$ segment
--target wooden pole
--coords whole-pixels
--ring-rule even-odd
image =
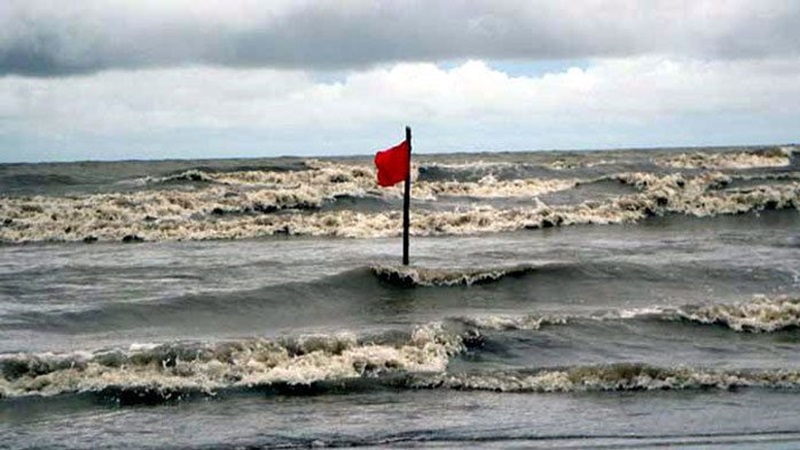
[[[405,127],[406,141],[409,153],[408,158],[408,164],[404,187],[404,200],[403,209],[404,213],[403,220],[403,266],[409,266],[409,237],[410,215],[410,198],[411,176],[411,128],[407,126]]]

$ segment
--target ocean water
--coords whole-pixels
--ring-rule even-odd
[[[682,446],[688,448],[798,448],[800,437],[800,153],[796,146],[437,155],[414,156],[410,268],[400,266],[402,187],[378,189],[370,158],[225,160],[1,165],[0,183],[0,448],[306,448],[311,447],[570,448]]]

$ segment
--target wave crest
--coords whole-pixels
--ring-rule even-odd
[[[547,325],[566,325],[571,318],[566,316],[554,316],[524,315],[520,316],[496,315],[486,315],[488,316],[464,317],[453,319],[468,327],[480,330],[507,331],[510,330],[538,330]]]
[[[536,268],[532,266],[523,266],[503,267],[484,269],[444,269],[403,266],[394,266],[376,265],[370,267],[370,271],[379,279],[388,283],[406,287],[421,286],[467,286],[491,283],[509,276],[521,276],[533,272]]]
[[[0,202],[0,242],[123,240],[128,235],[150,241],[254,238],[267,235],[305,235],[362,238],[397,236],[401,233],[400,212],[395,210],[366,212],[350,209],[327,209],[322,207],[339,199],[377,198],[394,201],[402,195],[400,187],[376,190],[373,169],[355,165],[321,163],[306,170],[287,172],[242,172],[205,174],[215,181],[195,190],[150,190],[137,192],[58,197],[5,197]],[[540,201],[538,195],[597,181],[527,179],[501,182],[489,176],[479,182],[420,182],[411,190],[417,198],[434,199],[438,196],[463,196],[479,198],[523,198],[506,206],[462,205],[415,209],[410,232],[416,236],[459,235],[532,229],[582,224],[616,224],[637,222],[652,216],[679,214],[703,217],[763,210],[800,207],[800,182],[788,176],[745,188],[731,189],[731,176],[718,172],[708,172],[692,176],[629,172],[603,178],[634,186],[637,191],[604,200],[552,206]]]
[[[579,325],[588,321],[614,321],[623,320],[664,321],[668,322],[683,321],[703,325],[721,325],[737,332],[764,333],[778,332],[791,329],[800,328],[800,299],[784,296],[771,298],[763,296],[758,296],[751,300],[731,304],[715,303],[700,305],[686,305],[678,307],[661,307],[657,306],[634,309],[627,309],[599,312],[582,315],[543,315],[531,314],[514,316],[510,315],[492,315],[452,318],[453,321],[478,330],[493,330],[497,331],[516,330],[537,330],[546,325]]]
[[[800,327],[800,299],[787,297],[773,298],[759,297],[751,301],[732,304],[714,304],[692,307],[685,307],[680,309],[675,313],[682,319],[703,324],[720,324],[740,332],[771,332]]]
[[[789,298],[758,298],[752,301],[740,303],[614,311],[603,314],[565,316],[531,315],[513,316],[495,315],[451,318],[400,332],[396,330],[374,336],[358,336],[352,333],[318,334],[282,337],[277,339],[253,338],[212,343],[176,342],[161,344],[140,344],[92,352],[0,354],[0,397],[49,396],[67,393],[111,393],[115,398],[150,399],[160,401],[191,394],[212,395],[221,390],[262,388],[275,389],[303,389],[327,383],[349,385],[358,380],[369,380],[401,387],[485,390],[504,392],[573,392],[619,390],[626,391],[668,389],[732,389],[740,387],[800,388],[800,372],[793,370],[745,371],[722,371],[693,368],[663,368],[640,364],[621,364],[569,367],[561,369],[534,369],[472,373],[448,373],[447,369],[452,359],[487,338],[483,331],[536,331],[545,326],[584,326],[587,321],[639,320],[680,321],[703,324],[720,324],[739,332],[774,332],[800,326],[800,300]]]
[[[687,169],[710,169],[714,170],[727,169],[742,169],[776,167],[784,167],[790,165],[793,149],[786,147],[767,150],[717,153],[682,153],[678,155],[664,158],[657,162],[661,165],[674,168]]]
[[[462,350],[462,337],[448,331],[439,323],[416,327],[403,342],[379,343],[368,340],[361,341],[351,334],[305,336],[281,340],[271,340],[257,338],[212,344],[179,342],[159,345],[137,345],[126,350],[116,349],[91,353],[85,352],[61,354],[21,354],[0,356],[0,397],[12,397],[100,391],[109,390],[161,392],[201,392],[210,394],[219,389],[275,385],[307,385],[318,382],[376,376],[395,373],[443,372],[451,357]]]
[[[524,370],[477,373],[446,374],[420,378],[414,383],[414,387],[507,392],[561,393],[608,391],[632,391],[714,389],[728,390],[742,388],[800,389],[800,372],[794,370],[740,371],[720,371],[684,367],[672,368],[658,367],[642,364],[621,363],[608,365],[574,367],[562,369]]]

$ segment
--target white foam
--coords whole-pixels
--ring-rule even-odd
[[[539,330],[542,326],[549,325],[563,325],[568,323],[569,318],[565,316],[550,316],[528,315],[515,316],[511,315],[484,315],[486,316],[466,317],[457,319],[467,325],[482,330],[494,330],[498,331],[511,330]]]
[[[664,166],[687,169],[744,169],[789,166],[793,150],[785,147],[768,151],[753,151],[714,153],[704,153],[700,152],[690,153],[685,153],[660,159],[656,162]]]
[[[708,389],[710,388],[726,390],[745,387],[755,387],[779,389],[800,389],[800,372],[792,370],[752,371],[719,371],[685,367],[669,368],[662,368],[638,364],[615,364],[603,366],[589,366],[564,369],[543,370],[531,373],[524,371],[511,371],[488,373],[445,374],[420,380],[418,386],[425,386],[464,390],[484,390],[500,392],[537,392],[542,393],[565,392],[664,390]]]
[[[529,266],[517,266],[480,269],[443,269],[406,266],[395,266],[376,265],[369,268],[380,279],[397,284],[417,286],[456,286],[461,285],[468,286],[496,281],[510,275],[518,275],[533,271],[535,267]]]
[[[587,320],[605,321],[651,319],[668,321],[683,320],[706,325],[724,325],[737,332],[747,332],[764,333],[775,332],[791,328],[800,327],[800,299],[788,296],[771,297],[757,296],[751,300],[729,304],[719,303],[712,303],[701,305],[688,305],[679,307],[653,306],[606,311],[581,315],[539,315],[535,314],[515,315],[489,315],[456,318],[456,320],[465,324],[479,329],[496,330],[537,330],[546,325],[562,325]]]
[[[534,197],[548,193],[566,190],[576,187],[581,180],[575,179],[526,179],[503,181],[498,180],[492,175],[486,175],[477,182],[460,182],[454,181],[432,182],[421,182],[415,183],[413,188],[416,196],[427,199],[434,199],[440,196],[460,196],[480,198],[519,198]]]
[[[477,160],[479,161],[468,161],[444,163],[432,162],[424,164],[425,167],[430,168],[439,168],[447,170],[462,171],[470,170],[475,171],[489,171],[518,166],[520,163],[509,162]]]
[[[214,175],[219,182],[203,189],[189,191],[165,190],[63,197],[8,197],[0,199],[0,216],[9,222],[0,227],[0,240],[7,242],[53,241],[78,241],[90,236],[102,240],[119,240],[131,234],[150,241],[166,240],[241,239],[277,234],[295,234],[357,238],[397,236],[401,233],[400,211],[364,213],[352,210],[312,211],[339,196],[401,196],[401,187],[376,190],[373,170],[365,167],[322,164],[317,168],[293,172],[248,172]],[[691,177],[675,174],[660,176],[649,173],[625,173],[611,178],[635,186],[638,191],[604,201],[552,206],[542,203],[536,195],[573,187],[578,180],[519,180],[502,182],[490,177],[475,183],[445,182],[419,182],[413,190],[418,198],[451,195],[479,197],[531,197],[530,205],[505,208],[480,205],[448,211],[413,210],[410,233],[417,236],[474,234],[579,224],[614,224],[637,222],[651,215],[680,214],[702,217],[723,214],[736,214],[768,208],[800,208],[800,182],[790,178],[774,183],[737,190],[718,188],[731,182],[730,176],[714,171]],[[250,187],[232,189],[233,181]],[[284,210],[283,214],[262,214],[274,210]]]
[[[686,320],[706,324],[721,324],[740,332],[744,331],[755,332],[772,332],[800,326],[800,299],[789,297],[770,298],[761,296],[750,301],[731,304],[712,304],[695,307],[687,307],[677,311],[678,316]]]
[[[97,392],[108,388],[129,389],[146,388],[159,391],[190,390],[210,393],[219,389],[281,383],[293,385],[377,375],[389,372],[409,373],[445,371],[451,357],[462,350],[461,337],[445,330],[441,323],[433,323],[414,329],[408,341],[394,345],[361,343],[351,334],[305,336],[293,339],[288,347],[277,341],[256,338],[217,344],[199,344],[137,345],[126,351],[107,351],[94,354],[77,353],[59,354],[21,354],[0,356],[0,367],[4,368],[4,377],[0,378],[0,392],[3,396],[50,395],[75,392]]]

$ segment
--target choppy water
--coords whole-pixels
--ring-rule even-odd
[[[399,267],[400,188],[378,189],[368,158],[309,161],[296,159],[0,165],[0,448],[409,446],[470,447],[643,447],[673,444],[690,447],[795,448],[800,439],[800,212],[800,154],[792,147],[683,150],[424,156],[416,158],[412,226],[412,268]]]

